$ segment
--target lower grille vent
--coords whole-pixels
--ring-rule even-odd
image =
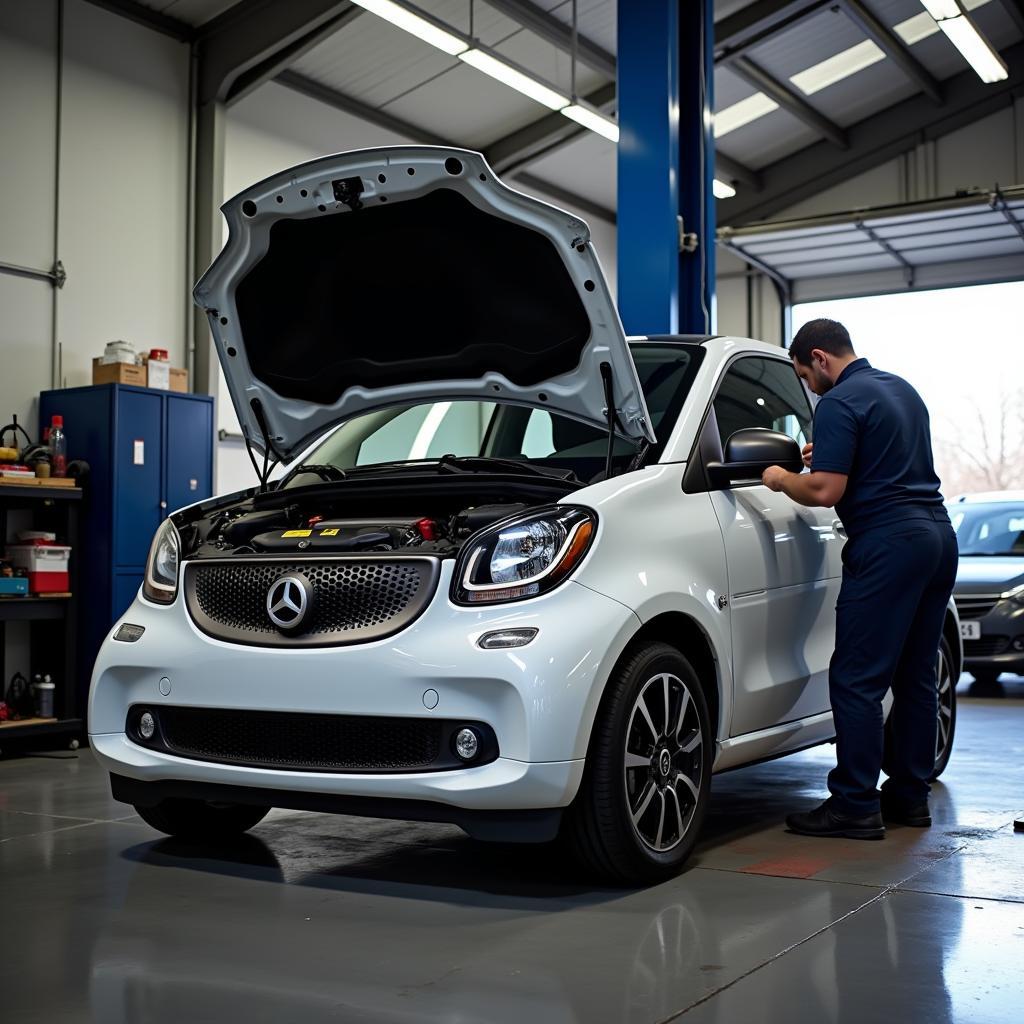
[[[423,718],[383,717],[163,706],[147,708],[156,720],[156,733],[149,739],[142,738],[138,731],[139,706],[129,712],[126,728],[133,741],[184,758],[243,766],[314,772],[379,773],[441,770],[467,766],[455,756],[451,741],[454,734],[468,723]],[[493,730],[478,723],[471,723],[482,739],[480,755],[472,762],[476,765],[496,759],[498,752]]]

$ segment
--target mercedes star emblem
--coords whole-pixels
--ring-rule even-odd
[[[266,605],[268,615],[272,623],[283,633],[293,633],[298,631],[307,617],[312,607],[313,593],[312,586],[305,576],[296,574],[283,576],[274,581],[267,592]]]

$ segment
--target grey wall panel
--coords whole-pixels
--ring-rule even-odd
[[[58,335],[63,347],[64,376],[70,386],[90,381],[90,361],[110,339],[126,338],[143,351],[155,346],[168,349],[175,366],[185,364],[185,243],[186,232],[188,49],[174,40],[80,0],[67,2],[64,86],[64,119],[60,209],[60,253],[69,277],[59,297]]]
[[[56,4],[37,0],[4,0],[0,5],[0,181],[0,261],[49,270],[53,263],[54,157],[56,146]]]
[[[47,386],[50,376],[52,286],[47,281],[33,280],[0,274],[0,353],[3,369],[0,373],[0,426],[7,424],[15,413],[35,440],[37,431],[37,394],[41,388]]]
[[[937,194],[950,194],[959,189],[975,187],[990,187],[997,182],[1005,186],[1019,183],[1013,143],[1014,125],[1014,110],[1007,108],[936,141]]]

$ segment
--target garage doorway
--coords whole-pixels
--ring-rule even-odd
[[[937,469],[947,498],[970,492],[1013,489],[1024,490],[1024,281],[925,291],[918,291],[800,303],[792,308],[793,333],[806,322],[823,316],[846,324],[857,350],[877,367],[905,377],[919,392],[930,410]]]

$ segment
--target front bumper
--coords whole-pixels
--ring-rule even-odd
[[[634,613],[618,602],[571,581],[542,598],[502,607],[460,609],[447,599],[451,562],[446,565],[433,603],[405,631],[383,640],[341,648],[279,649],[236,646],[207,637],[191,622],[181,597],[166,609],[137,598],[121,620],[146,627],[143,636],[133,644],[108,639],[100,650],[92,680],[89,714],[90,741],[100,762],[112,775],[147,783],[172,782],[377,800],[420,801],[475,811],[559,808],[570,803],[578,789],[591,728],[603,687],[613,665],[640,624]],[[140,704],[350,715],[434,717],[484,722],[495,730],[500,757],[486,765],[455,770],[394,773],[329,773],[214,763],[171,755],[133,742],[124,731],[128,708]],[[509,650],[482,650],[475,642],[484,631],[523,626],[536,626],[540,632],[528,646]],[[426,707],[428,690],[436,693],[436,707]]]
[[[985,615],[975,618],[967,616],[961,610],[961,624],[977,622],[981,633],[980,639],[964,639],[964,669],[970,672],[975,669],[1003,673],[1024,673],[1024,606],[1003,598]]]

